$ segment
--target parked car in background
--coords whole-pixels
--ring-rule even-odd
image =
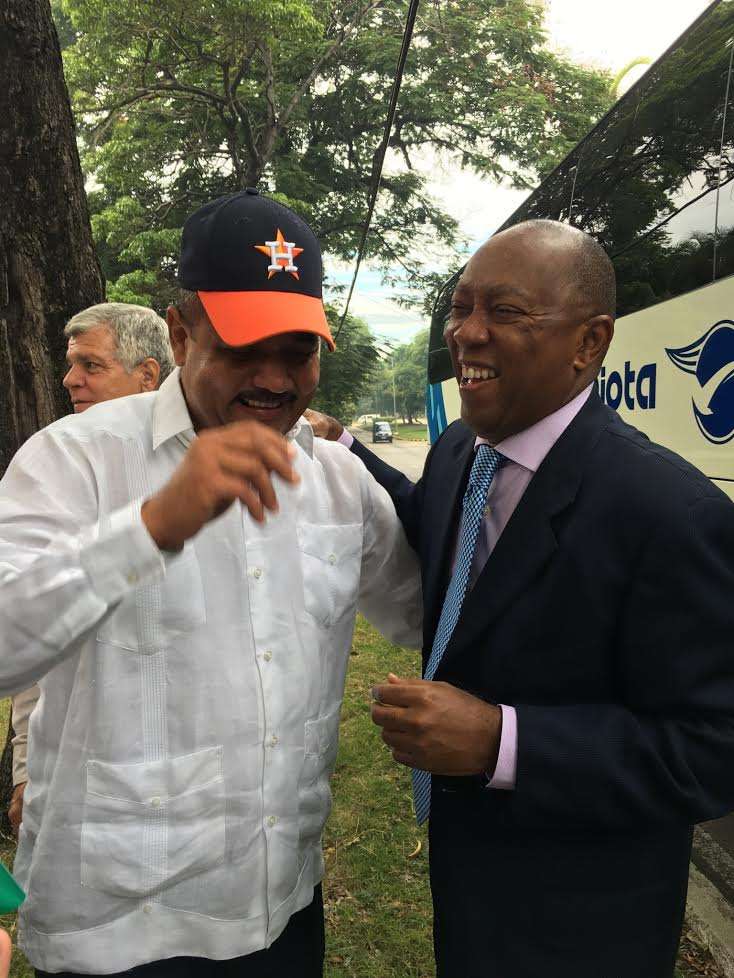
[[[369,428],[370,426],[378,415],[374,414],[364,414],[359,416],[354,423],[355,426],[365,428]]]
[[[372,443],[383,442],[393,443],[393,436],[390,424],[384,421],[373,421]]]

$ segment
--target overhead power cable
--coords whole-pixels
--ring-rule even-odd
[[[376,171],[370,196],[367,214],[362,232],[352,279],[346,302],[334,339],[336,340],[346,320],[364,253],[367,238],[380,186],[384,161],[392,130],[405,66],[410,47],[419,4],[419,0],[411,0],[406,19],[401,49],[396,69],[382,142],[378,150]]]

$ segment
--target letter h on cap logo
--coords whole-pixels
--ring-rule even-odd
[[[293,260],[305,250],[295,246],[295,243],[286,241],[281,230],[277,229],[275,241],[266,241],[264,245],[254,245],[256,249],[269,257],[268,274],[269,279],[279,272],[284,271],[289,272],[298,280],[298,269]]]

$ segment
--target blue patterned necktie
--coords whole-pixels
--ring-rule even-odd
[[[458,620],[467,589],[480,528],[484,515],[486,500],[490,485],[504,458],[491,446],[482,444],[477,449],[463,501],[463,511],[454,570],[446,593],[431,652],[424,674],[424,679],[431,681],[434,677]],[[431,798],[431,773],[413,768],[412,773],[414,804],[417,823],[421,824],[429,817]]]

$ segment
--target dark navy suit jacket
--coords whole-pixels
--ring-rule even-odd
[[[734,807],[734,504],[699,471],[623,422],[594,393],[539,467],[465,604],[436,677],[493,702],[514,705],[518,719],[518,765],[515,791],[488,790],[479,780],[434,777],[430,836],[438,978],[670,978],[686,894],[692,823],[723,815]],[[353,449],[390,493],[422,565],[425,612],[424,659],[429,653],[448,581],[463,492],[473,456],[474,433],[456,421],[430,450],[422,480],[416,486],[356,442]]]

